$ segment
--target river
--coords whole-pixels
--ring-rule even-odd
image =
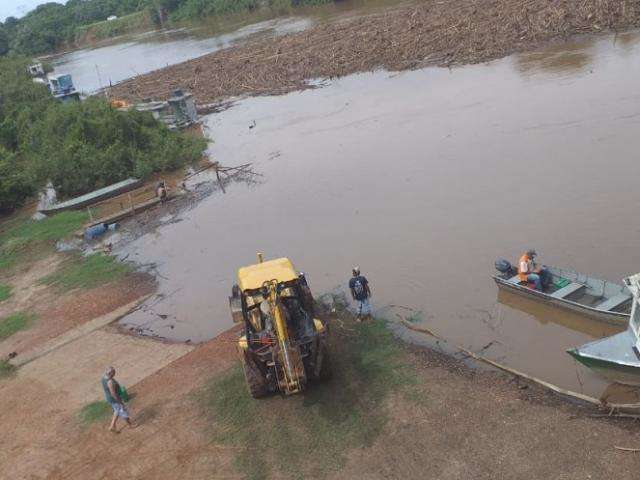
[[[371,282],[376,309],[388,314],[388,305],[400,305],[418,311],[426,325],[452,341],[483,352],[490,357],[561,386],[595,395],[620,393],[567,356],[565,350],[616,330],[585,318],[508,294],[499,294],[491,276],[496,258],[515,260],[524,249],[537,248],[542,261],[616,281],[639,270],[638,228],[631,214],[638,201],[640,93],[635,76],[640,73],[640,34],[590,37],[485,64],[451,69],[432,68],[401,73],[375,72],[350,76],[327,83],[321,88],[274,97],[246,98],[231,109],[205,118],[212,158],[226,165],[250,163],[263,175],[256,185],[233,184],[182,214],[181,218],[123,247],[119,253],[141,263],[157,263],[162,298],[124,320],[126,326],[144,326],[152,334],[176,340],[203,341],[232,326],[226,300],[238,267],[254,262],[257,250],[269,257],[288,256],[306,273],[316,294],[345,285],[355,264]]]
[[[299,7],[285,13],[265,8],[239,14],[211,18],[179,28],[173,28],[128,35],[102,41],[92,46],[48,58],[57,73],[67,73],[72,75],[76,88],[85,94],[92,94],[100,89],[139,75],[198,57],[219,50],[260,35],[282,35],[303,30],[314,24],[343,19],[347,16],[367,14],[398,5],[405,5],[417,0],[344,0],[339,2],[310,7]]]
[[[118,250],[120,256],[157,267],[161,297],[124,319],[123,323],[172,340],[197,342],[210,339],[232,325],[226,302],[237,267],[252,263],[258,250],[270,258],[287,255],[306,273],[316,294],[345,286],[354,264],[370,279],[377,311],[394,319],[389,304],[415,310],[427,326],[456,343],[563,387],[591,394],[630,398],[574,362],[564,350],[614,332],[611,328],[530,300],[499,293],[491,277],[495,258],[516,259],[526,248],[536,248],[542,261],[618,282],[639,269],[638,232],[632,213],[638,201],[640,102],[640,37],[638,33],[586,37],[486,64],[448,69],[435,68],[399,73],[376,71],[327,82],[320,88],[281,96],[243,99],[227,111],[204,118],[212,157],[227,166],[250,162],[262,176],[257,184],[233,183],[167,224]],[[56,69],[72,72],[79,88],[89,91],[111,82],[213,51],[256,33],[278,34],[303,28],[325,17],[311,15],[266,19],[221,33],[198,36],[195,29],[154,33],[99,48],[71,53],[58,59]]]

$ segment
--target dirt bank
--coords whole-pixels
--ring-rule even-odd
[[[132,100],[150,97],[167,97],[173,88],[186,88],[193,91],[199,103],[208,103],[227,96],[277,94],[304,88],[308,79],[335,77],[382,67],[391,70],[413,69],[429,65],[452,65],[482,62],[532,48],[550,40],[563,39],[575,34],[625,29],[640,25],[640,4],[634,1],[606,0],[427,0],[416,6],[396,8],[386,12],[317,26],[302,32],[274,38],[262,38],[125,81],[112,89],[112,97]]]
[[[29,328],[17,332],[0,342],[0,358],[5,358],[9,355],[22,356],[75,327],[77,327],[152,293],[156,287],[155,279],[150,274],[133,272],[113,282],[94,288],[61,293],[54,288],[40,283],[39,280],[59,268],[64,258],[61,254],[54,254],[34,263],[19,273],[4,279],[11,285],[13,294],[7,301],[0,303],[0,319],[18,311],[27,311],[33,313],[36,319]]]
[[[57,414],[47,416],[46,428],[21,429],[11,440],[12,452],[24,445],[36,445],[26,464],[24,456],[5,456],[3,469],[17,477],[81,479],[126,477],[139,479],[188,478],[403,478],[454,479],[609,478],[632,479],[640,465],[640,456],[613,447],[639,447],[636,428],[629,422],[590,418],[590,410],[568,404],[547,393],[498,373],[471,370],[462,363],[431,350],[404,347],[389,343],[383,329],[344,320],[332,322],[331,352],[335,374],[329,382],[315,386],[307,394],[284,398],[277,396],[259,401],[249,399],[236,369],[235,340],[237,332],[232,329],[135,385],[132,407],[141,423],[136,430],[124,429],[117,437],[107,431],[104,420],[87,428],[80,425],[73,411],[60,407]],[[19,376],[0,387],[4,404],[13,393],[22,395],[24,415],[38,417],[42,402],[27,394],[30,387]],[[47,405],[63,405],[64,393],[51,391],[47,397]],[[3,423],[10,432],[20,416],[4,416]],[[238,422],[251,433],[239,430]]]

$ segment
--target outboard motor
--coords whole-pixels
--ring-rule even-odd
[[[510,278],[516,275],[518,271],[514,267],[508,260],[503,259],[499,259],[495,261],[495,267],[497,271],[501,273],[504,278]]]

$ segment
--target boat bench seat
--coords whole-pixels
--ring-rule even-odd
[[[550,296],[555,298],[562,299],[582,289],[586,288],[586,285],[578,283],[573,282],[568,285],[550,294]]]
[[[516,275],[512,277],[508,280],[508,282],[516,285],[520,284],[520,279],[519,275]]]
[[[607,311],[610,311],[621,305],[632,298],[629,294],[625,293],[621,293],[610,298],[595,306],[596,309]]]

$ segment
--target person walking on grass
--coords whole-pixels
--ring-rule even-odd
[[[130,427],[134,428],[135,424],[131,421],[128,410],[121,395],[122,390],[119,384],[115,379],[115,369],[110,365],[101,379],[102,386],[104,391],[106,401],[109,403],[113,410],[113,414],[109,430],[113,432],[117,432],[116,425],[118,418],[123,418]]]
[[[349,288],[353,299],[358,302],[357,321],[362,321],[363,318],[370,319],[371,317],[371,307],[370,302],[371,292],[368,281],[365,277],[361,275],[359,267],[354,267],[352,271],[352,277],[349,282]]]

